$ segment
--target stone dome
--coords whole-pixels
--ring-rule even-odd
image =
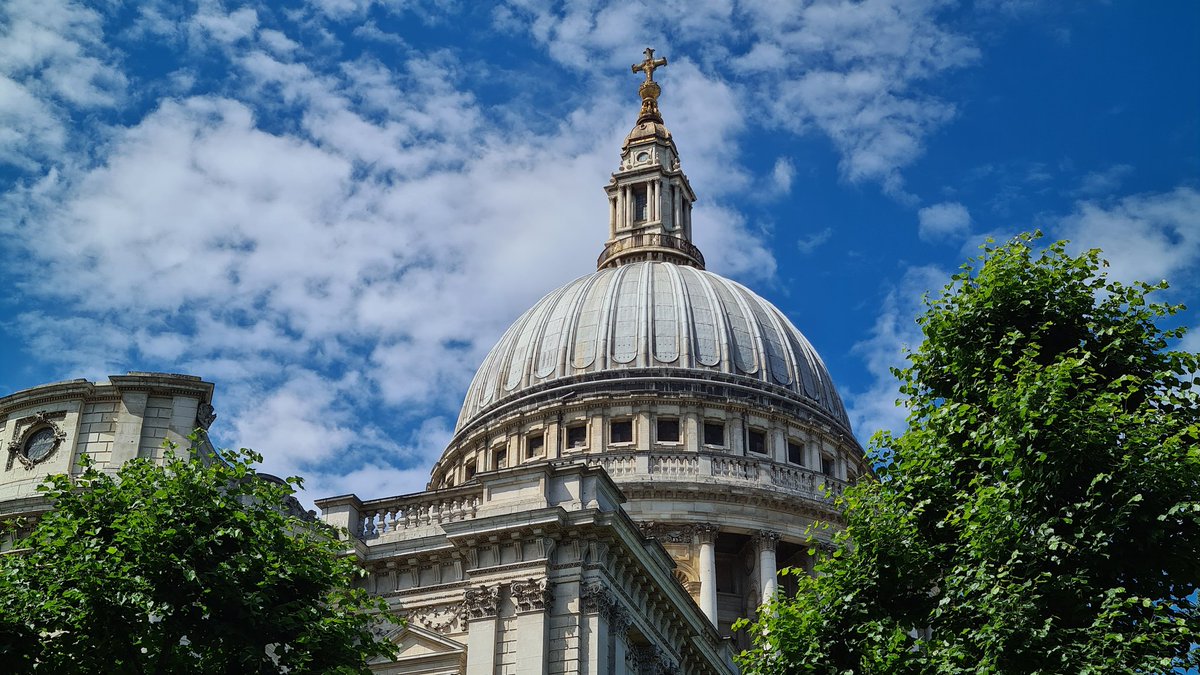
[[[826,368],[811,344],[776,307],[740,284],[701,269],[659,261],[642,261],[599,270],[573,281],[546,295],[511,326],[481,365],[468,390],[458,422],[459,431],[498,406],[550,383],[566,384],[566,378],[625,377],[637,370],[651,369],[665,376],[744,380],[754,388],[771,390],[821,411],[849,431],[847,415]]]

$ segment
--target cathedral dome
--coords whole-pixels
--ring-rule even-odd
[[[740,381],[752,391],[766,389],[815,409],[849,430],[847,414],[822,360],[808,341],[776,307],[740,284],[701,269],[659,261],[639,261],[599,270],[569,283],[545,296],[513,324],[483,362],[467,393],[458,424],[459,431],[490,411],[529,392],[568,383],[570,379],[627,378],[641,371],[646,376]]]

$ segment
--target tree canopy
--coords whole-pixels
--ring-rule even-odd
[[[1169,349],[1184,329],[1162,327],[1181,307],[1150,300],[1167,285],[1110,281],[1098,250],[1071,256],[1062,241],[1039,250],[1036,234],[993,247],[964,266],[919,321],[925,339],[897,374],[909,413],[905,433],[874,436],[878,480],[865,480],[845,492],[846,525],[835,551],[817,562],[815,577],[801,576],[795,597],[775,599],[749,627],[755,645],[738,659],[747,673],[1096,673],[1167,672],[1200,664],[1197,586],[1200,582],[1200,357]]]
[[[75,480],[63,475],[52,477],[40,488],[54,505],[0,562],[0,659],[6,672],[89,673],[367,673],[366,659],[391,652],[389,644],[372,634],[373,625],[386,606],[353,586],[361,571],[352,560],[341,556],[344,547],[332,529],[283,508],[300,480],[276,481],[257,475],[251,465],[262,458],[244,449],[211,462],[170,452],[164,465],[141,459],[129,462],[113,475],[88,464]]]

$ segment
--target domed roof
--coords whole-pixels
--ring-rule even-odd
[[[499,403],[519,396],[524,390],[559,379],[611,371],[617,376],[631,369],[678,369],[682,377],[722,374],[774,385],[828,413],[832,418],[849,428],[847,415],[826,368],[811,344],[776,307],[740,284],[703,270],[660,261],[642,261],[600,270],[569,283],[545,296],[511,326],[481,365],[467,393],[457,427],[461,429]]]

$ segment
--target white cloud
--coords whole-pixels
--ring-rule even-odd
[[[919,229],[919,235],[922,240],[929,241],[939,241],[959,239],[969,234],[971,223],[969,211],[965,206],[957,202],[944,202],[923,208],[918,211]]]
[[[858,437],[865,440],[878,430],[888,430],[898,434],[906,427],[907,410],[900,404],[899,383],[891,372],[892,368],[906,366],[905,354],[919,346],[924,338],[915,320],[924,310],[922,299],[926,293],[936,296],[949,280],[950,274],[934,266],[916,266],[907,268],[898,285],[888,292],[868,338],[855,344],[851,351],[862,358],[872,379],[871,384],[863,391],[849,391],[846,397],[849,416]]]
[[[508,9],[496,12],[497,22],[507,31],[523,27],[561,63],[583,70],[624,66],[646,44],[654,44],[672,60],[671,46],[681,54],[692,54],[706,74],[725,79],[739,92],[739,114],[758,123],[799,133],[821,132],[833,142],[841,155],[840,169],[846,180],[879,182],[888,193],[906,202],[914,199],[904,191],[901,171],[921,156],[925,138],[954,115],[955,106],[921,91],[921,85],[945,72],[975,62],[980,54],[969,39],[939,22],[946,3],[939,0],[870,0],[863,2],[756,3],[721,1],[649,4],[627,3],[601,7],[587,2],[552,8],[525,0],[514,0]]]
[[[802,255],[806,255],[810,254],[829,240],[832,236],[833,232],[832,228],[827,227],[821,231],[813,234],[811,236],[802,238],[797,241],[797,248]]]
[[[1200,192],[1190,187],[1180,187],[1170,192],[1138,194],[1116,200],[1077,202],[1075,212],[1061,219],[1054,231],[1056,235],[1071,240],[1076,248],[1100,248],[1111,264],[1110,274],[1119,280],[1156,282],[1163,279],[1181,281],[1181,277],[1191,278],[1200,259]]]
[[[1119,188],[1124,179],[1133,173],[1135,167],[1125,164],[1117,164],[1104,169],[1090,172],[1083,177],[1075,191],[1076,196],[1089,197],[1104,197],[1110,195]]]
[[[194,49],[228,55],[238,90],[204,91],[211,83],[193,81],[195,95],[164,99],[130,127],[106,129],[93,166],[67,165],[2,197],[9,214],[0,229],[35,274],[27,291],[55,310],[26,316],[27,345],[69,375],[96,377],[135,368],[193,372],[217,381],[218,440],[263,451],[268,472],[307,475],[310,493],[357,490],[373,494],[417,489],[451,432],[446,423],[475,367],[506,326],[542,294],[591,268],[606,236],[604,184],[616,163],[617,150],[636,113],[635,103],[598,90],[555,124],[526,125],[521,115],[483,108],[455,77],[468,67],[447,51],[416,55],[387,67],[372,59],[325,61],[297,53],[264,12],[223,14],[214,5],[180,24],[193,26]],[[686,63],[673,64],[679,86],[663,99],[688,172],[702,199],[695,211],[696,233],[714,271],[766,279],[774,273],[775,259],[743,215],[721,204],[720,195],[746,185],[746,173],[723,154],[743,127],[735,90]],[[296,122],[263,128],[283,108]],[[409,438],[406,429],[423,418],[428,422]]]
[[[772,191],[778,194],[787,194],[791,189],[792,183],[795,173],[794,167],[790,159],[782,157],[777,159],[772,171],[771,180]]]
[[[115,55],[103,44],[104,34],[100,13],[64,0],[10,0],[0,5],[0,161],[28,170],[48,158],[57,158],[69,141],[65,126],[69,120],[68,106],[90,109],[112,107],[123,99],[126,79],[115,63]]]

